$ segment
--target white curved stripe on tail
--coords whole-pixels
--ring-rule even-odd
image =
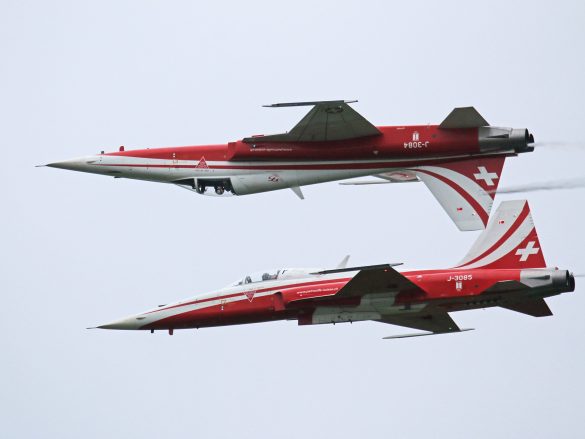
[[[479,268],[542,268],[546,266],[536,230],[530,212],[529,204],[526,200],[503,201],[490,220],[486,229],[478,238],[470,250],[457,267],[466,269]]]
[[[442,206],[460,230],[483,230],[487,225],[494,198],[500,179],[505,157],[497,157],[493,158],[477,158],[450,162],[439,165],[415,167],[409,170],[414,171],[418,178],[422,180]]]
[[[421,166],[419,170],[426,170],[437,174],[451,181],[464,191],[470,195],[481,205],[488,216],[493,203],[493,197],[486,191],[477,182],[466,176],[460,173],[444,167],[434,166]]]

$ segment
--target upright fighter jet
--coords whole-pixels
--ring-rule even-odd
[[[553,315],[544,298],[575,290],[574,276],[568,271],[547,267],[528,204],[525,200],[503,202],[471,249],[459,264],[449,269],[420,270],[400,273],[393,268],[393,264],[346,268],[347,258],[335,269],[278,269],[245,276],[225,288],[207,294],[170,304],[100,326],[104,329],[137,330],[168,330],[171,335],[175,329],[199,328],[280,320],[297,320],[299,325],[353,322],[370,320],[427,331],[407,336],[458,332],[462,331],[450,316],[450,312],[499,306],[514,311],[537,317]]]
[[[175,184],[201,194],[244,195],[289,188],[302,199],[301,186],[366,176],[380,177],[381,181],[395,183],[423,181],[456,224],[460,230],[479,230],[485,228],[506,157],[532,151],[534,139],[527,129],[493,127],[472,107],[456,108],[438,125],[394,126],[374,126],[347,104],[352,102],[341,100],[275,104],[268,107],[312,106],[307,115],[287,133],[247,137],[227,144],[126,150],[122,147],[117,151],[47,164],[51,167],[125,178]]]

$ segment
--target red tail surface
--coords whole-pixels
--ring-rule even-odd
[[[506,157],[498,157],[494,158],[477,158],[462,160],[431,166],[422,166],[413,169],[417,176],[423,181],[455,223],[460,230],[483,230],[487,225],[494,198],[500,179],[504,163]]]
[[[532,218],[528,202],[525,200],[503,201],[490,220],[487,227],[481,234],[468,253],[459,264],[457,268],[469,269],[474,268],[497,268],[501,269],[512,268],[542,268],[546,267],[544,256]]]

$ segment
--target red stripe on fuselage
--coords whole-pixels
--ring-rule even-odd
[[[289,288],[308,287],[330,283],[343,282],[347,282],[352,278],[339,278],[337,279],[333,279],[317,281],[313,281],[296,284],[290,284],[266,288],[255,289],[247,290],[221,296],[221,295],[200,299],[196,299],[188,302],[154,310],[143,314],[149,314],[185,306],[212,301],[226,299],[239,296],[245,297],[245,292],[253,291],[255,294],[270,291],[275,291]]]
[[[198,161],[204,155],[207,161],[232,160],[252,161],[275,160],[358,160],[370,158],[377,158],[423,156],[449,154],[473,154],[479,152],[478,128],[442,130],[436,125],[414,126],[377,126],[382,135],[330,141],[303,142],[293,141],[266,141],[260,137],[250,143],[239,140],[225,144],[199,145],[176,147],[151,148],[129,151],[119,151],[106,154],[112,156],[129,156],[158,159],[186,160]]]
[[[406,160],[402,160],[378,162],[360,162],[328,163],[294,164],[256,164],[248,166],[236,165],[231,164],[227,165],[219,165],[207,163],[208,169],[229,170],[257,170],[261,171],[280,170],[348,170],[402,168],[415,166],[436,165],[443,163],[471,159],[477,157],[491,157],[486,155],[480,155],[467,154],[463,155],[434,157]],[[198,164],[186,165],[169,163],[165,164],[123,163],[95,163],[94,166],[108,167],[149,168],[199,169]],[[502,154],[495,154],[496,157],[502,157]],[[425,172],[430,173],[430,171],[420,171]]]

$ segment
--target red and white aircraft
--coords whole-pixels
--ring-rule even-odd
[[[166,305],[104,325],[98,328],[129,330],[168,330],[171,335],[175,329],[197,328],[281,320],[298,320],[298,325],[351,322],[371,320],[428,331],[422,335],[462,331],[450,317],[449,312],[498,306],[537,317],[553,315],[543,298],[575,290],[574,276],[566,270],[547,268],[527,200],[503,202],[469,252],[455,268],[434,270],[421,270],[399,273],[389,264],[361,267],[346,268],[347,256],[337,269],[284,269],[267,271],[245,277],[218,291]]]
[[[311,102],[275,104],[269,107],[314,106],[307,115],[287,133],[283,134],[250,137],[227,144],[146,149],[112,152],[49,164],[50,167],[128,178],[175,184],[202,194],[228,194],[243,195],[290,188],[302,199],[301,186],[365,176],[379,177],[381,182],[413,182],[422,180],[461,230],[479,230],[485,228],[506,157],[532,151],[533,136],[525,129],[492,127],[473,107],[455,108],[440,125],[398,126],[374,126],[343,101]]]

